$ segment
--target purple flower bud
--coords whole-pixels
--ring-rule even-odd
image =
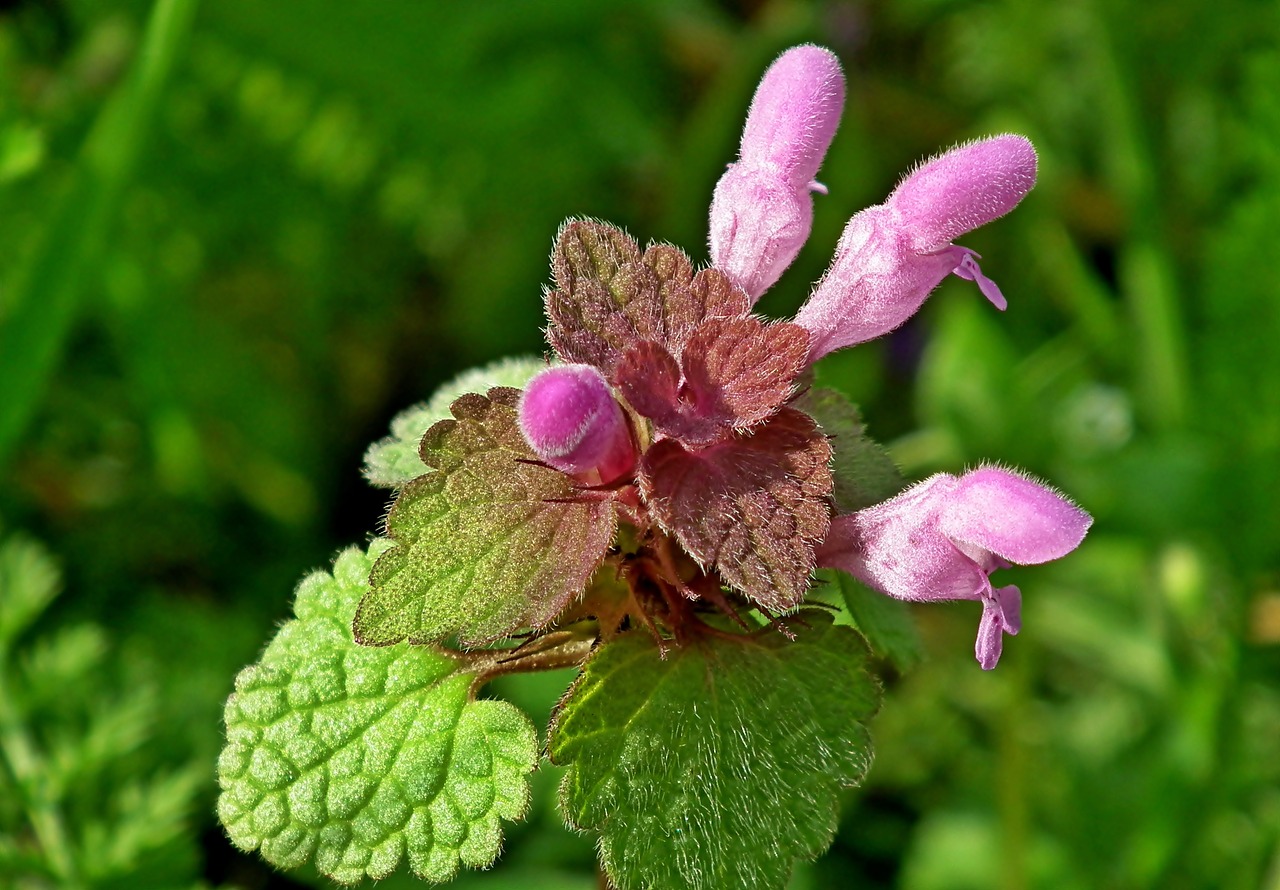
[[[992,588],[989,573],[1012,564],[1038,564],[1065,556],[1081,542],[1092,521],[1090,516],[1055,490],[1014,471],[985,466],[958,477],[948,474],[936,474],[889,500],[853,514],[836,517],[818,555],[819,564],[842,569],[874,589],[899,599],[919,601],[966,599],[982,601],[983,612],[974,653],[984,669],[994,668],[1001,654],[1003,634],[1017,635],[1021,625],[1021,594],[1017,587]]]
[[[634,468],[636,453],[628,421],[604,378],[595,367],[584,364],[570,364],[546,368],[529,381],[519,402],[519,421],[523,436],[542,461],[567,473],[582,475],[597,471],[602,482],[613,481]]]
[[[812,191],[826,192],[814,179],[838,126],[846,89],[837,57],[827,49],[805,44],[785,51],[766,72],[754,96],[741,141],[739,160],[728,167],[715,189],[710,212],[710,251],[713,264],[730,275],[754,301],[777,281],[807,240],[812,224]]]
[[[949,273],[976,282],[984,295],[1000,310],[1007,304],[997,285],[982,274],[974,251],[951,243],[956,237],[1008,213],[1035,184],[1037,158],[1030,141],[1018,135],[1002,135],[960,146],[921,165],[901,182],[885,203],[860,212],[847,225],[829,269],[794,320],[812,333],[811,362],[833,350],[870,340],[897,328],[919,309],[929,294]]]

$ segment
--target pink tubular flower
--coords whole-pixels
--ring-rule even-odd
[[[532,449],[546,463],[567,473],[581,475],[596,471],[603,482],[612,481],[635,467],[636,453],[628,422],[604,378],[596,368],[586,364],[569,364],[547,368],[535,375],[526,386],[519,405],[519,420],[522,433]]]
[[[831,51],[812,45],[801,45],[785,51],[766,72],[754,96],[742,136],[739,160],[728,167],[715,188],[710,213],[710,250],[713,264],[727,273],[754,301],[782,275],[807,239],[813,223],[812,191],[826,192],[814,179],[838,126],[846,89],[838,60]]]
[[[1022,136],[1006,134],[962,145],[924,163],[902,181],[885,203],[860,212],[848,222],[830,267],[794,321],[812,332],[810,361],[836,349],[870,340],[896,328],[917,311],[931,291],[950,273],[976,282],[984,295],[1002,311],[1007,304],[998,287],[980,272],[974,251],[951,243],[954,239],[1011,211],[1034,185],[1038,158],[1030,142]]]
[[[1090,516],[1051,488],[1015,472],[994,467],[984,467],[959,476],[936,474],[883,503],[833,520],[830,533],[818,552],[818,564],[845,570],[871,588],[900,599],[919,601],[966,599],[982,601],[984,607],[974,652],[983,669],[994,668],[1001,654],[1003,634],[1017,635],[1021,622],[1021,594],[1016,586],[992,588],[989,573],[1012,564],[1038,564],[1065,556],[1081,542],[1092,521]]]

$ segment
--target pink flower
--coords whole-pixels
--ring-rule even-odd
[[[612,481],[633,469],[636,461],[636,452],[629,425],[607,382],[596,368],[585,364],[569,364],[547,368],[535,375],[526,386],[519,405],[519,421],[524,438],[542,461],[566,473],[581,475],[597,472],[601,481]]]
[[[1001,654],[1003,634],[1017,635],[1021,624],[1021,594],[1016,586],[993,588],[988,575],[1012,564],[1038,564],[1062,557],[1079,545],[1092,521],[1090,516],[1055,490],[1014,471],[987,466],[956,477],[946,473],[934,475],[889,500],[856,513],[836,517],[818,555],[819,564],[844,570],[873,589],[900,599],[918,601],[965,599],[982,601],[983,612],[974,653],[984,670],[994,668]]]
[[[974,251],[951,243],[954,239],[1009,212],[1033,188],[1038,158],[1030,142],[1022,136],[1007,134],[962,145],[923,164],[905,178],[883,204],[862,211],[849,220],[830,267],[794,321],[812,333],[810,360],[814,361],[831,351],[878,337],[898,327],[919,309],[931,291],[950,273],[976,282],[984,295],[1000,310],[1007,304],[997,285],[982,274]]]
[[[754,301],[775,283],[796,256],[811,232],[813,211],[811,191],[826,192],[814,179],[838,126],[846,89],[838,60],[830,50],[807,44],[788,49],[768,68],[753,98],[742,136],[739,160],[728,167],[716,187],[710,210],[710,250],[713,264],[727,273]]]

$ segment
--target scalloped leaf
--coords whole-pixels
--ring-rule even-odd
[[[517,417],[518,390],[495,388],[486,395],[466,394],[451,406],[454,418],[437,423],[422,437],[421,458],[432,470],[401,489],[386,524],[396,546],[379,558],[370,578],[371,589],[361,603],[352,626],[357,640],[365,645],[386,645],[404,640],[431,643],[456,633],[464,645],[488,642],[527,626],[542,627],[582,593],[611,544],[616,527],[616,509],[604,494],[581,492],[570,477],[545,465],[523,462],[538,460],[520,433]]]
[[[562,361],[592,363],[610,377],[625,348],[645,339],[662,345],[677,357],[693,329],[707,318],[742,315],[749,310],[749,297],[717,269],[702,269],[695,274],[689,258],[676,247],[660,244],[651,246],[642,253],[634,239],[610,225],[591,220],[573,220],[560,230],[552,255],[554,287],[546,293],[546,310],[549,320],[548,339]]]
[[[539,759],[536,735],[530,720],[509,702],[471,700],[475,678],[459,661],[433,649],[403,645],[379,649],[358,646],[350,636],[350,623],[375,558],[388,544],[376,540],[367,554],[351,547],[337,558],[332,575],[318,571],[300,584],[294,607],[297,618],[284,625],[256,664],[241,671],[225,710],[227,744],[220,757],[218,814],[234,844],[247,851],[258,849],[271,864],[292,869],[312,859],[320,872],[343,883],[388,876],[406,856],[413,873],[429,881],[449,881],[462,865],[484,868],[497,859],[502,835],[500,819],[522,819],[529,804],[529,776]]]
[[[819,856],[830,844],[836,830],[840,789],[859,783],[871,763],[873,747],[865,724],[879,707],[880,687],[866,670],[868,651],[854,630],[833,625],[829,615],[809,611],[793,626],[798,637],[793,643],[773,631],[731,639],[709,637],[662,654],[650,634],[632,631],[601,647],[572,686],[553,719],[548,750],[552,762],[568,766],[561,787],[562,808],[573,828],[599,830],[601,861],[618,890],[722,890],[726,888],[783,888],[796,862]]]
[[[684,346],[679,364],[662,345],[645,340],[624,350],[615,368],[615,380],[624,397],[641,414],[651,419],[665,434],[695,445],[722,438],[728,429],[744,430],[772,416],[792,394],[793,382],[806,365],[809,337],[807,330],[789,323],[766,324],[751,315],[710,318],[692,331]]]
[[[882,446],[868,436],[857,407],[840,392],[825,388],[814,388],[797,401],[796,407],[811,415],[832,441],[833,455],[834,499],[840,512],[855,512],[893,497],[908,486],[897,466]]]
[[[815,564],[814,548],[826,535],[830,524],[831,448],[809,415],[785,407],[751,435],[739,437],[692,452],[673,439],[660,440],[645,452],[638,481],[644,498],[662,528],[677,539],[687,553],[702,564],[714,566],[726,582],[769,610],[786,611],[798,605],[805,595]]]
[[[378,487],[397,488],[428,471],[419,454],[420,441],[427,430],[437,422],[450,417],[449,408],[459,396],[473,392],[485,392],[494,387],[522,388],[536,373],[548,365],[543,358],[531,356],[505,359],[464,372],[440,387],[428,401],[411,407],[397,414],[391,423],[391,434],[370,446],[365,455],[363,473],[370,483]]]

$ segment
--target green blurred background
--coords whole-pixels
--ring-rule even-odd
[[[1280,6],[1273,2],[1180,0],[884,0],[880,2],[287,0],[9,1],[0,2],[0,624],[0,887],[324,886],[308,875],[281,876],[229,847],[212,816],[222,700],[287,611],[296,580],[377,529],[387,498],[360,480],[360,456],[396,413],[460,370],[504,355],[542,352],[540,295],[553,233],[567,215],[598,216],[705,258],[706,209],[761,71],[783,47],[814,40],[840,53],[850,82],[846,116],[826,163],[811,243],[760,308],[779,317],[797,308],[853,212],[882,199],[912,162],[968,137],[1009,130],[1028,134],[1041,151],[1041,183],[1015,214],[965,239],[1010,299],[999,315],[970,284],[953,279],[904,330],[823,362],[819,381],[850,393],[911,478],[991,460],[1022,466],[1071,492],[1097,519],[1083,547],[1058,565],[1016,572],[1026,598],[1025,630],[990,674],[971,659],[976,611],[962,603],[918,609],[926,658],[909,671],[886,665],[888,696],[874,727],[879,756],[866,786],[849,793],[833,852],[797,873],[795,888],[1280,888],[1280,112]],[[594,888],[593,844],[560,828],[551,770],[544,771],[529,822],[513,829],[497,869],[458,881],[463,888]],[[566,676],[515,680],[499,690],[544,719]]]

